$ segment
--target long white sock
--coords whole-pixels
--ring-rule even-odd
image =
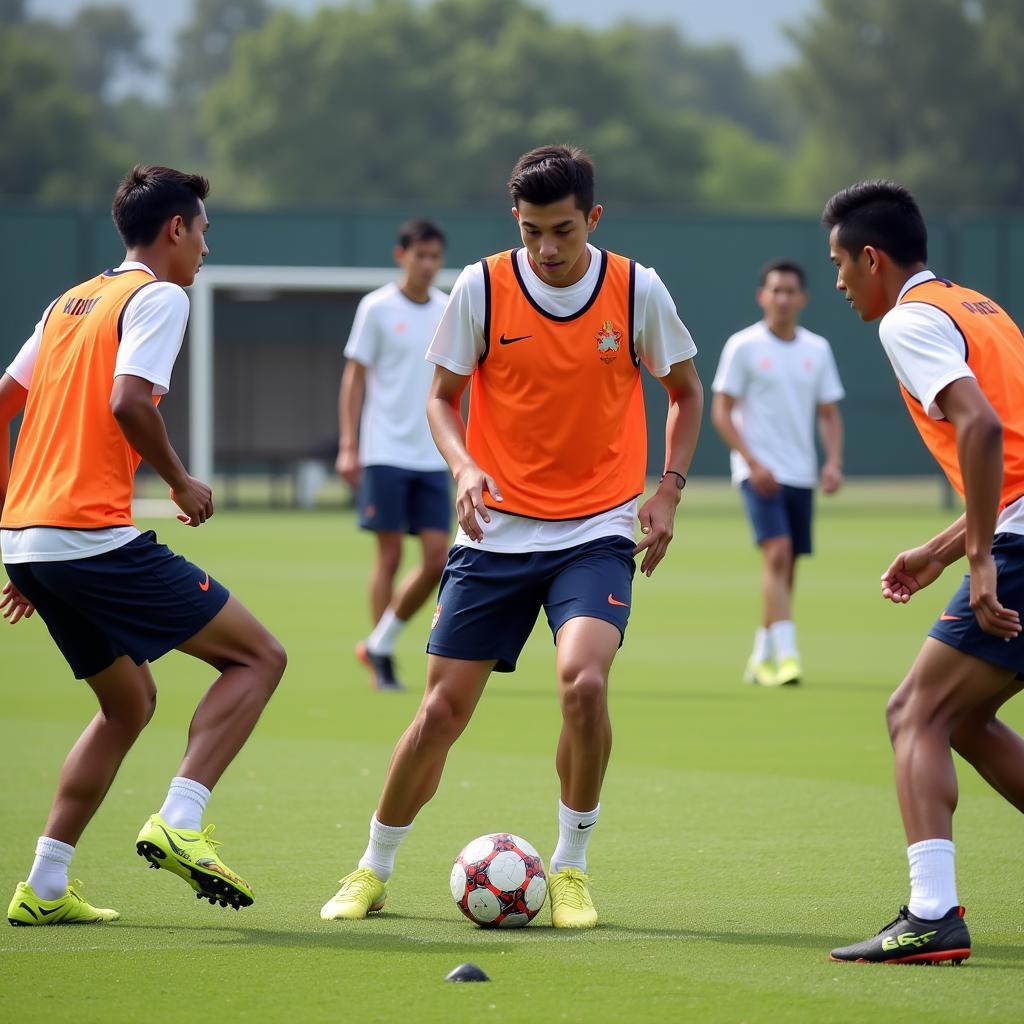
[[[775,656],[779,659],[790,657],[798,657],[795,626],[791,620],[781,620],[771,624],[768,628]]]
[[[756,631],[752,656],[752,660],[757,663],[770,659],[773,653],[773,647],[771,641],[771,636],[768,629],[764,627],[758,627]]]
[[[558,842],[549,862],[549,868],[552,873],[568,867],[577,868],[581,871],[586,871],[586,849],[600,811],[600,804],[591,811],[582,812],[571,809],[560,801],[558,814],[559,828],[559,837]]]
[[[27,880],[38,898],[45,900],[55,900],[64,895],[68,886],[68,870],[76,847],[51,838],[43,836],[38,839],[34,862]]]
[[[369,843],[365,852],[359,863],[359,867],[372,869],[375,875],[382,881],[388,881],[392,874],[398,847],[410,832],[412,825],[402,826],[390,826],[382,824],[374,815],[371,820],[369,832]]]
[[[202,818],[211,795],[211,791],[198,782],[182,777],[174,777],[171,782],[166,799],[159,812],[160,816],[173,828],[199,831],[202,827]]]
[[[371,653],[379,655],[392,655],[397,638],[406,624],[405,620],[399,619],[391,609],[387,607],[367,639],[366,644],[367,650]]]
[[[910,869],[911,895],[908,907],[911,913],[920,918],[932,920],[942,917],[952,908],[959,905],[955,876],[955,855],[953,841],[944,839],[931,839],[916,843],[908,847],[908,857]]]

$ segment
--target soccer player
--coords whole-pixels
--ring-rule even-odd
[[[731,451],[732,481],[740,487],[756,541],[762,552],[762,619],[744,675],[744,681],[769,686],[799,683],[802,671],[791,610],[797,557],[811,553],[814,488],[819,478],[814,436],[815,417],[826,458],[819,477],[823,493],[833,494],[841,487],[843,430],[838,406],[843,390],[828,341],[799,325],[799,317],[807,302],[805,270],[790,260],[776,260],[763,268],[756,300],[764,312],[764,319],[731,336],[724,347],[713,384],[712,422]]]
[[[447,296],[431,284],[444,263],[445,236],[439,227],[427,219],[409,221],[400,230],[393,257],[403,272],[400,280],[369,293],[360,302],[345,351],[347,359],[339,394],[340,443],[336,466],[340,475],[359,492],[360,526],[376,534],[376,557],[370,580],[370,607],[374,629],[356,648],[357,657],[368,667],[377,690],[402,690],[393,667],[393,647],[402,629],[437,586],[445,564],[451,528],[451,509],[447,467],[432,438],[424,412],[433,369],[424,357],[445,308]],[[422,558],[394,592],[394,583],[402,555],[402,540],[405,533],[419,536]]]
[[[1019,328],[993,300],[966,287],[935,276],[927,267],[927,230],[916,200],[906,188],[888,181],[866,181],[839,192],[828,201],[823,214],[839,289],[864,322],[881,319],[878,332],[910,414],[924,441],[966,504],[966,513],[930,541],[898,554],[881,578],[882,598],[903,605],[966,554],[968,572],[933,626],[909,672],[888,703],[887,720],[895,756],[897,794],[909,848],[910,900],[891,923],[870,939],[832,951],[832,959],[841,961],[915,963],[959,962],[970,955],[971,944],[955,882],[952,818],[957,802],[957,782],[951,750],[957,750],[1012,806],[1024,811],[1024,739],[997,718],[1000,707],[1021,690],[1024,655],[1020,618],[1024,595],[1024,345]]]
[[[253,903],[252,887],[223,863],[202,817],[213,787],[247,739],[284,671],[286,656],[278,641],[216,580],[133,525],[131,510],[134,474],[142,458],[163,478],[185,524],[198,528],[215,513],[210,486],[190,476],[170,444],[156,403],[168,392],[173,364],[182,342],[189,309],[186,293],[205,255],[207,179],[163,167],[137,166],[123,179],[113,201],[113,218],[128,251],[121,265],[69,289],[52,302],[0,382],[0,545],[9,582],[3,587],[3,617],[13,624],[38,612],[76,678],[86,680],[100,708],[65,759],[55,797],[27,881],[18,884],[7,913],[12,925],[39,925],[116,921],[118,912],[89,905],[67,875],[77,843],[106,794],[123,759],[153,714],[157,692],[148,663],[176,648],[213,666],[220,674],[199,705],[191,722],[184,758],[160,810],[145,823],[135,843],[139,856],[184,878],[200,898],[237,908]],[[9,459],[9,423],[25,409],[12,465]]]
[[[703,397],[692,359],[696,350],[656,272],[588,243],[603,213],[594,200],[594,169],[588,156],[577,147],[549,146],[526,153],[515,165],[509,186],[523,245],[464,268],[427,355],[436,366],[427,410],[433,435],[455,478],[459,530],[442,579],[428,650],[427,687],[418,712],[395,749],[363,858],[320,913],[324,919],[359,918],[383,906],[397,848],[438,785],[448,752],[466,726],[492,671],[511,672],[542,607],[555,641],[557,686],[563,721],[555,762],[561,786],[557,846],[548,864],[553,926],[584,929],[598,922],[586,872],[586,847],[598,821],[600,790],[612,742],[607,700],[609,672],[627,626],[636,554],[642,554],[641,572],[652,575],[672,539],[675,512],[697,440]],[[638,507],[646,468],[646,427],[640,372],[641,362],[661,381],[669,395],[665,471],[653,496]],[[462,395],[472,381],[468,429],[461,415]],[[636,545],[633,527],[638,517],[643,539]]]

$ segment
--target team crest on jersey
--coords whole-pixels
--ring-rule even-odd
[[[598,343],[597,350],[601,361],[608,364],[615,360],[619,352],[621,340],[621,332],[615,328],[611,320],[606,320],[602,328],[596,335]]]

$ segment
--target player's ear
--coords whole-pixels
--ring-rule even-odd
[[[168,236],[172,242],[177,243],[186,231],[186,227],[184,219],[181,215],[176,214],[170,218],[167,228]]]
[[[401,245],[395,245],[393,249],[393,260],[397,265],[401,266],[403,257],[406,251]]]
[[[595,230],[603,212],[603,208],[600,204],[596,204],[591,209],[587,219],[587,226],[589,233]]]
[[[881,252],[873,246],[865,245],[863,252],[863,258],[866,258],[867,268],[870,274],[876,274],[880,272],[881,266]]]
[[[511,211],[513,216],[518,223],[520,220],[520,212],[517,205],[514,205]]]

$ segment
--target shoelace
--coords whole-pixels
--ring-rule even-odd
[[[80,902],[84,903],[85,901],[79,891],[83,886],[83,881],[76,879],[68,884],[68,894],[71,898]]]
[[[585,882],[585,876],[579,872],[568,869],[564,872],[564,877],[557,882],[558,897],[574,909],[587,909],[589,902]]]
[[[216,826],[212,824],[209,824],[200,831],[200,834],[208,845],[214,850],[223,845],[220,841],[213,840],[211,837]]]
[[[346,895],[350,894],[359,898],[369,898],[372,894],[374,883],[370,876],[370,868],[361,868],[338,881],[342,891],[346,891]]]
[[[909,912],[907,907],[901,907],[898,916],[879,930],[876,934],[880,935],[901,921],[908,919]]]

